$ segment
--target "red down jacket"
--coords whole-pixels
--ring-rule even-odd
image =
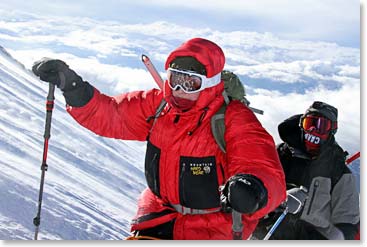
[[[280,164],[273,139],[261,125],[251,110],[238,101],[232,101],[227,107],[225,115],[225,127],[226,153],[222,152],[215,141],[211,131],[210,120],[224,102],[222,94],[224,87],[222,82],[217,85],[202,91],[194,107],[185,113],[168,104],[153,125],[153,121],[147,122],[147,118],[154,115],[163,97],[168,99],[172,93],[166,82],[163,92],[156,89],[126,93],[116,97],[106,96],[95,89],[93,98],[83,107],[67,107],[68,111],[80,124],[99,135],[118,139],[147,141],[145,172],[148,188],[142,192],[138,202],[138,211],[132,223],[132,230],[146,229],[175,219],[173,239],[232,239],[232,218],[230,213],[216,212],[205,214],[183,214],[173,209],[172,205],[195,209],[219,209],[219,186],[224,184],[229,177],[239,173],[254,175],[263,182],[268,192],[268,201],[265,207],[252,214],[242,216],[244,225],[243,234],[244,240],[250,236],[257,224],[258,219],[275,209],[285,198],[285,185],[284,174]],[[207,40],[197,38],[188,41],[171,53],[166,62],[166,68],[176,56],[193,56],[205,66],[208,78],[218,73],[224,68],[224,54],[218,46]]]

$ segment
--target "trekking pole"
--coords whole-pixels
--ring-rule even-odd
[[[348,165],[358,158],[360,157],[360,151],[359,151],[347,159],[345,163]]]
[[[288,208],[287,206],[281,215],[280,215],[274,224],[266,235],[263,240],[269,240],[269,239],[274,232],[283,220],[288,213]]]
[[[162,78],[152,63],[148,56],[147,56],[143,54],[141,58],[146,67],[151,74],[153,78],[161,90],[163,90],[163,88],[164,82]]]
[[[54,93],[55,87],[56,86],[51,83],[49,83],[49,90],[46,103],[46,118],[44,136],[44,143],[43,156],[41,168],[42,171],[41,176],[38,204],[38,209],[37,216],[33,219],[33,223],[35,226],[35,231],[34,240],[38,240],[38,235],[41,218],[41,212],[42,200],[44,183],[45,177],[45,173],[47,170],[48,166],[46,162],[47,161],[48,145],[48,141],[50,137],[51,125],[51,121],[52,113],[54,105]]]
[[[236,211],[232,209],[232,222],[233,220],[232,226],[232,230],[233,240],[242,240],[242,234],[243,230],[242,217],[241,213]]]

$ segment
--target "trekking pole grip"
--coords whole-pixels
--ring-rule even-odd
[[[54,106],[54,102],[55,96],[54,98],[55,85],[51,83],[49,83],[49,90],[46,103],[46,117],[45,130],[44,137],[48,139],[50,138],[51,121],[52,113]]]

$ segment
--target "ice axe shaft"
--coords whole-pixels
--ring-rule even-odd
[[[149,57],[143,54],[142,57],[141,56],[143,62],[150,73],[157,84],[162,91],[163,89],[164,82],[162,78],[149,58]]]

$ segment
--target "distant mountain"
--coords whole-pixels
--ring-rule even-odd
[[[49,168],[46,173],[39,239],[102,239],[122,239],[129,235],[130,220],[135,213],[137,197],[146,185],[143,170],[145,147],[142,143],[115,140],[100,137],[81,127],[66,113],[64,99],[60,92],[56,90],[56,98],[52,121],[51,138],[49,142],[48,163]],[[45,120],[45,104],[48,87],[47,83],[41,82],[19,62],[12,58],[4,48],[0,47],[0,170],[0,239],[4,240],[19,239],[33,239],[34,233],[33,219],[36,215],[38,200],[38,195],[41,172],[40,168],[43,149],[43,139]]]

